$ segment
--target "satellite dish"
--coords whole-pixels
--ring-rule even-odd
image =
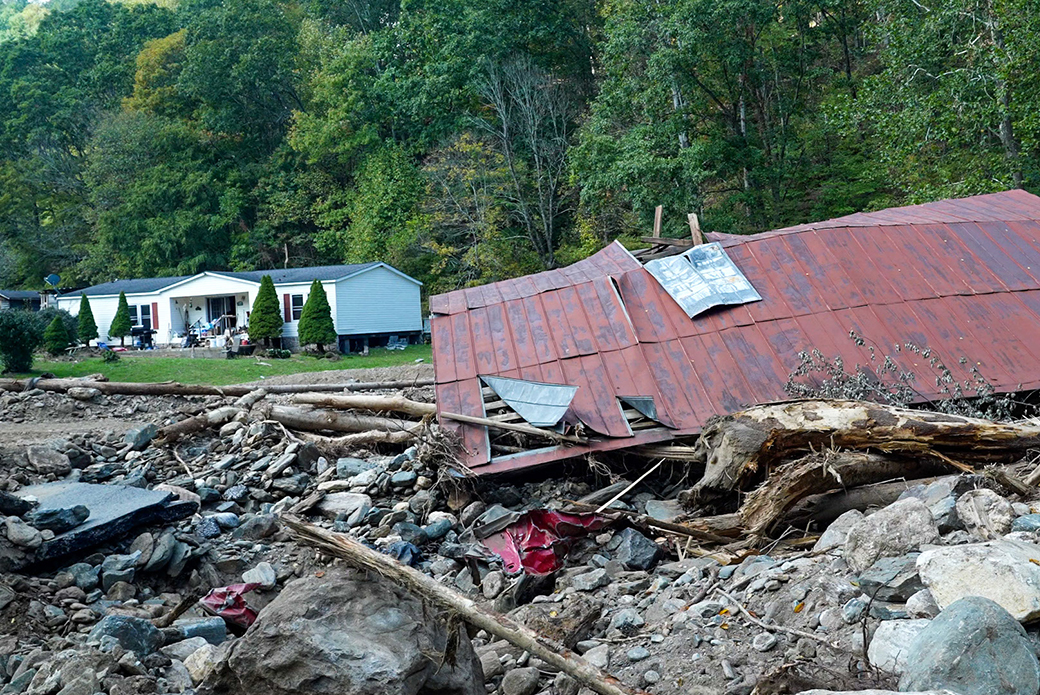
[[[56,274],[51,274],[43,278],[45,282],[53,287],[57,288],[57,287],[60,282],[60,276]]]

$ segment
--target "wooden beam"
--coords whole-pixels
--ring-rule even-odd
[[[557,441],[584,444],[586,440],[573,436],[563,435],[556,432],[527,425],[511,423],[479,417],[446,412],[440,412],[441,417],[468,424],[479,425],[512,431],[530,435],[545,437]]]
[[[663,216],[663,205],[658,205],[655,209],[654,223],[653,228],[653,238],[660,238],[661,236]]]
[[[436,414],[436,405],[431,403],[424,403],[411,400],[399,395],[390,396],[368,395],[335,395],[313,394],[300,394],[293,397],[293,401],[300,404],[313,405],[327,408],[353,410],[365,410],[381,412],[398,412],[420,417]]]
[[[697,245],[697,244],[689,239],[681,239],[661,237],[641,237],[641,241],[654,244],[661,245],[685,248],[691,248]]]
[[[699,223],[699,219],[696,213],[688,213],[688,221],[691,232],[691,238],[695,246],[705,243],[704,236]]]

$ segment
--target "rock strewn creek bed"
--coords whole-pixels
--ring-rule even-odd
[[[813,689],[1035,694],[1040,690],[1035,620],[1040,614],[1040,512],[1029,500],[1004,495],[982,476],[952,476],[906,489],[900,501],[866,514],[851,510],[832,522],[812,548],[762,551],[725,567],[711,557],[678,557],[674,542],[613,525],[576,541],[562,569],[549,579],[509,577],[471,534],[474,527],[507,511],[561,506],[608,483],[575,466],[551,478],[451,485],[423,445],[335,457],[297,440],[276,424],[246,418],[195,434],[173,445],[157,445],[142,426],[76,431],[62,437],[49,432],[32,443],[4,441],[2,454],[5,525],[0,531],[0,556],[19,568],[0,577],[0,692],[75,695],[150,693],[479,693],[576,695],[578,683],[514,645],[440,615],[396,586],[294,542],[278,519],[325,483],[330,492],[306,511],[311,521],[384,550],[406,541],[422,552],[414,567],[463,595],[524,624],[611,672],[629,687],[667,695],[818,692]],[[83,521],[79,512],[43,516],[12,501],[33,485],[60,481],[153,490],[194,511],[179,519],[143,522],[121,537],[39,564],[34,555]],[[230,399],[95,396],[84,401],[65,395],[27,392],[0,396],[0,412],[31,422],[48,422],[43,411],[115,414],[158,424],[230,403]],[[190,601],[216,587],[244,581],[260,584],[246,599],[261,617],[244,635]],[[657,494],[666,485],[651,480],[622,497],[620,507],[662,518],[676,511]],[[186,603],[192,607],[173,620],[170,613]]]

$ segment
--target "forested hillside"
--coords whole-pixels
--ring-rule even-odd
[[[686,235],[686,212],[696,211],[709,231],[750,232],[896,204],[1040,185],[1040,6],[1032,0],[522,0],[184,0],[158,3],[54,0],[47,6],[0,0],[0,286],[35,287],[51,271],[77,283],[224,268],[244,269],[385,260],[440,291],[564,264],[615,238],[647,234],[656,204],[665,205],[665,234]]]

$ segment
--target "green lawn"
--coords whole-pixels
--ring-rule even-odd
[[[110,381],[133,382],[153,382],[172,381],[216,385],[224,385],[255,381],[265,377],[317,371],[384,367],[409,364],[422,357],[428,363],[431,359],[431,347],[427,345],[413,345],[401,351],[392,351],[379,348],[373,349],[369,356],[345,356],[336,361],[298,355],[286,360],[260,358],[268,366],[260,365],[254,357],[243,357],[231,360],[202,358],[136,356],[132,353],[123,353],[119,362],[105,363],[99,358],[89,358],[74,362],[66,361],[54,361],[38,358],[34,363],[34,371],[29,376],[49,372],[58,377],[79,377],[100,373],[105,375]]]

